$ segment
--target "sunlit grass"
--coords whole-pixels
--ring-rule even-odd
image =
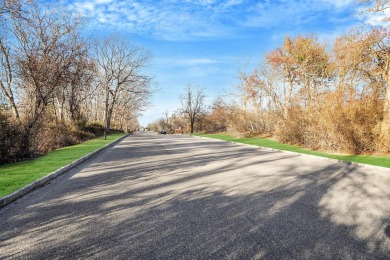
[[[321,152],[303,148],[295,145],[284,144],[269,138],[237,138],[232,136],[228,134],[195,134],[198,136],[213,138],[227,141],[239,143],[248,144],[280,150],[295,152],[299,153],[312,155],[329,158],[350,162],[354,162],[390,168],[390,157],[382,156],[358,155],[345,155],[329,153]]]
[[[77,145],[67,147],[59,149],[37,158],[35,160],[3,165],[0,166],[0,198],[15,191],[29,184],[70,163],[86,155],[123,136],[123,133],[107,135],[107,140],[100,138],[90,140]]]

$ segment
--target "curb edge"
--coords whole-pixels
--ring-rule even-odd
[[[10,194],[0,198],[0,208],[2,208],[21,197],[27,194],[41,186],[43,186],[51,180],[52,180],[73,168],[89,159],[93,156],[110,147],[120,142],[124,139],[130,135],[127,134],[121,137],[90,153],[51,173],[29,184]]]
[[[389,170],[390,172],[390,168],[376,165],[367,164],[356,162],[345,161],[345,160],[331,158],[319,156],[308,154],[301,153],[277,149],[260,146],[249,144],[240,143],[236,142],[223,140],[219,139],[215,139],[210,137],[194,136],[193,137],[203,138],[211,140],[215,140],[239,145],[247,146],[251,146],[255,148],[277,152],[289,153],[294,154],[298,156],[305,156],[309,157],[314,158],[330,161],[347,165],[359,166],[361,167],[374,169]]]

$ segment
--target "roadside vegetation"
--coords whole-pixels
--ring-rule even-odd
[[[285,144],[269,138],[263,137],[253,137],[245,138],[235,137],[229,134],[223,133],[216,134],[195,134],[195,136],[205,137],[239,143],[247,144],[279,150],[288,151],[311,155],[340,160],[350,162],[360,163],[390,168],[390,156],[372,156],[364,155],[342,154],[327,153],[323,152],[315,151],[294,145]]]
[[[139,128],[137,117],[140,111],[146,107],[154,90],[152,79],[144,69],[149,65],[150,55],[148,51],[125,40],[118,35],[113,35],[101,40],[87,34],[85,30],[87,21],[54,1],[51,6],[47,1],[33,0],[5,0],[0,2],[0,164],[30,159],[56,149],[109,133],[111,128],[131,132]]]
[[[376,0],[378,1],[359,1],[358,11],[364,16],[376,18],[379,22],[374,26],[363,25],[328,42],[320,40],[315,34],[307,35],[286,36],[284,42],[261,58],[262,62],[253,69],[242,68],[239,72],[239,82],[237,92],[216,98],[209,106],[203,102],[201,107],[195,107],[195,95],[189,96],[187,90],[183,104],[191,104],[170,115],[166,113],[164,117],[149,125],[149,129],[163,128],[172,133],[179,128],[186,132],[218,133],[223,132],[242,137],[269,136],[282,143],[295,145],[314,151],[322,151],[343,154],[354,154],[363,156],[349,156],[350,160],[359,160],[367,155],[386,156],[390,154],[390,30],[389,1]],[[387,157],[378,157],[380,161]]]
[[[15,191],[57,170],[90,153],[123,136],[124,132],[115,134],[108,135],[105,141],[103,137],[90,140],[77,145],[61,148],[39,157],[34,160],[26,161],[4,165],[0,165],[0,198]]]
[[[181,107],[174,111],[164,111],[164,117],[148,125],[147,129],[156,131],[164,129],[169,133],[197,132],[212,133],[226,132],[245,137],[268,136],[283,143],[292,144],[312,150],[361,155],[390,155],[390,36],[389,0],[357,0],[357,12],[376,21],[375,26],[364,25],[327,42],[319,39],[315,34],[287,36],[279,46],[259,59],[263,62],[254,68],[240,68],[237,92],[215,98],[210,104],[206,104],[206,91],[200,86],[190,83],[180,96]],[[152,76],[145,70],[150,64],[151,56],[148,51],[116,35],[100,40],[86,34],[85,27],[88,21],[58,5],[51,6],[43,0],[5,0],[0,3],[0,164],[30,159],[65,146],[76,144],[91,138],[109,133],[111,128],[131,132],[140,128],[136,117],[147,107],[152,94],[156,91]]]

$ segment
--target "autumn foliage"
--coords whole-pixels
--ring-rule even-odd
[[[261,132],[270,134],[282,141],[295,144],[314,149],[337,152],[362,153],[390,153],[390,112],[389,107],[390,97],[388,88],[389,84],[389,77],[390,51],[388,31],[382,28],[375,28],[368,31],[356,31],[338,38],[332,47],[322,43],[314,36],[298,36],[294,38],[286,37],[283,45],[267,55],[265,63],[261,65],[251,73],[242,73],[240,89],[246,109],[246,115],[263,123],[254,125]],[[267,129],[262,125],[270,125],[275,126]]]

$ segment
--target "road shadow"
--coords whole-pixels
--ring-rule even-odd
[[[50,199],[29,205],[21,203],[8,212],[0,211],[2,232],[0,246],[4,258],[100,258],[139,259],[387,259],[390,254],[389,223],[390,177],[357,166],[305,158],[293,154],[276,152],[218,142],[197,142],[183,137],[179,147],[166,141],[157,148],[152,143],[142,146],[142,140],[132,143],[131,148],[135,155],[128,151],[124,142],[108,154],[103,155],[81,171],[62,177],[66,185],[53,183]],[[155,156],[139,156],[138,148],[153,151]],[[41,190],[38,195],[47,198]],[[19,249],[15,246],[20,243]]]

